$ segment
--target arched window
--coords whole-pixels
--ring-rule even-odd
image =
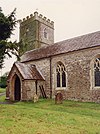
[[[96,58],[94,64],[94,78],[95,86],[100,86],[100,57],[98,58]]]
[[[66,87],[66,75],[64,71],[62,73],[62,87]]]
[[[66,87],[66,73],[64,65],[62,63],[58,63],[56,68],[56,72],[57,82],[57,87]]]
[[[60,72],[57,72],[57,87],[60,87]]]
[[[44,32],[44,38],[47,38],[47,29],[45,27]]]

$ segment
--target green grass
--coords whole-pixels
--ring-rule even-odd
[[[0,88],[0,93],[2,93],[6,91],[6,89],[4,88]]]
[[[35,103],[31,102],[19,102],[12,104],[14,105],[8,104],[10,105],[5,104],[1,104],[0,107],[0,134],[57,134],[100,134],[100,104],[92,103],[85,103],[70,101],[64,101],[63,104],[58,105],[55,105],[54,100],[46,100],[40,99],[39,102]],[[2,97],[0,97],[1,102],[2,101],[4,100],[4,96]]]

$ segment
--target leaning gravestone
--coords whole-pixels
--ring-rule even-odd
[[[39,99],[38,95],[36,94],[35,93],[33,99],[34,103],[38,101]]]
[[[59,90],[55,96],[55,104],[62,104],[63,100],[63,96],[61,92]]]

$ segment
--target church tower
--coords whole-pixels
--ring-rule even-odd
[[[20,41],[22,41],[25,45],[25,46],[22,51],[21,54],[21,55],[25,52],[30,50],[39,48],[45,46],[52,45],[54,42],[54,23],[52,20],[51,22],[49,18],[48,20],[45,16],[44,18],[41,14],[38,14],[38,12],[34,12],[34,16],[32,13],[30,16],[28,16],[21,21],[20,19]]]

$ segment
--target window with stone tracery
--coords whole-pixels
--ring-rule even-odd
[[[94,76],[95,82],[95,86],[100,86],[100,58],[96,58],[94,64]]]
[[[58,63],[57,66],[56,71],[57,83],[57,87],[66,87],[66,74],[65,67],[62,63]]]

